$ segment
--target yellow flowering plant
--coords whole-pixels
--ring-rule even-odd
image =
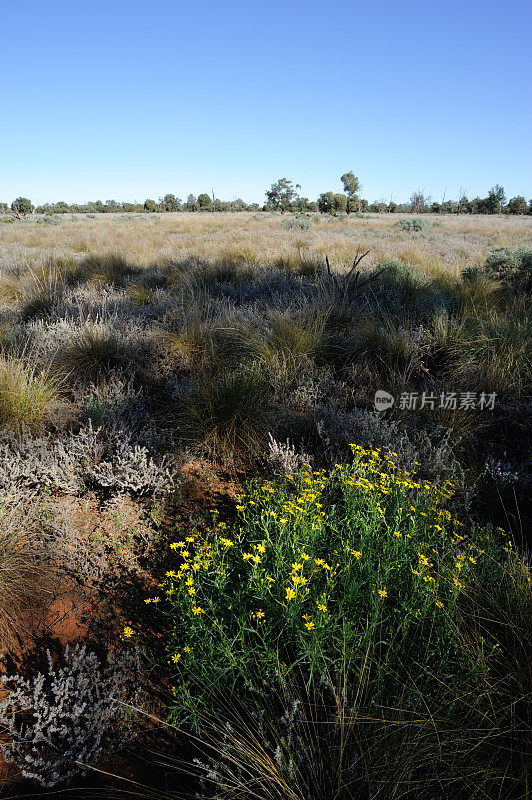
[[[437,673],[455,676],[457,683],[469,674],[470,664],[457,628],[461,599],[504,569],[506,542],[501,533],[469,524],[467,528],[452,514],[452,485],[434,485],[398,467],[391,455],[354,446],[351,464],[338,464],[329,472],[315,471],[306,463],[299,471],[280,480],[252,484],[240,500],[237,520],[231,527],[214,516],[211,535],[170,545],[174,562],[163,578],[151,608],[168,616],[168,664],[174,684],[183,688],[175,697],[201,696],[204,687],[244,691],[249,682],[265,680],[272,668],[291,669],[295,664],[313,674],[347,661],[354,676],[372,652],[375,687],[390,681],[390,664],[395,664],[394,680],[399,680],[402,663],[431,663],[424,680],[438,693]],[[184,710],[176,698],[173,711],[177,718]]]

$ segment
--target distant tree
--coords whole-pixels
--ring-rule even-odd
[[[197,211],[198,209],[198,201],[194,194],[189,194],[186,201],[185,205],[185,209],[188,211]]]
[[[333,192],[329,191],[320,194],[318,198],[318,210],[322,213],[332,213],[334,208],[334,196]]]
[[[68,213],[71,211],[71,207],[64,201],[60,201],[55,203],[52,208],[52,212],[60,214]]]
[[[9,208],[7,203],[3,202],[0,202],[0,214],[4,214],[7,213],[8,209]]]
[[[293,185],[292,181],[286,178],[282,178],[272,184],[270,189],[266,193],[267,202],[266,206],[268,209],[279,210],[283,213],[291,208],[292,203],[297,199],[298,195],[297,190],[301,188],[300,184]]]
[[[394,213],[396,212],[398,207],[396,203],[392,201],[390,201],[390,202],[388,205],[388,212],[390,213]]]
[[[26,216],[32,213],[34,209],[34,206],[28,198],[20,197],[14,200],[11,204],[11,209],[15,214],[17,216]]]
[[[341,193],[337,193],[333,195],[333,214],[342,213],[346,213],[348,204],[348,199],[346,195]]]
[[[199,210],[202,211],[212,210],[212,199],[209,194],[205,193],[201,193],[198,197],[197,202],[198,202]]]
[[[428,211],[430,206],[431,200],[430,196],[425,196],[422,191],[419,190],[412,193],[410,200],[411,208],[412,212],[417,213],[423,213]]]
[[[457,202],[450,200],[442,202],[440,209],[440,213],[445,214],[449,214],[456,213],[457,207]]]
[[[497,184],[489,191],[486,201],[486,207],[487,211],[484,213],[496,214],[501,213],[506,203],[505,193],[503,187]]]
[[[464,193],[459,199],[457,207],[457,214],[464,213],[470,213],[470,203],[466,195]]]
[[[367,212],[369,208],[369,204],[367,200],[365,199],[360,199],[359,204],[359,211],[362,212]]]
[[[512,214],[522,215],[523,214],[527,214],[528,208],[525,198],[522,196],[517,196],[509,200],[508,204],[509,212]]]
[[[229,202],[229,210],[235,212],[242,212],[247,210],[248,208],[247,204],[240,198],[236,198]]]
[[[172,194],[166,194],[160,201],[160,205],[164,211],[171,212],[175,212],[181,210],[181,200]]]
[[[147,212],[153,213],[158,211],[158,206],[156,202],[154,200],[150,199],[146,199],[144,203],[144,210]]]
[[[358,177],[354,175],[353,170],[345,173],[340,177],[348,200],[346,208],[347,212],[359,210],[359,200],[358,193],[361,187]]]
[[[304,197],[298,197],[294,204],[294,210],[301,212],[307,212],[311,210],[311,203],[308,198]]]
[[[430,212],[433,213],[440,213],[441,209],[441,204],[438,202],[433,202],[430,207]]]

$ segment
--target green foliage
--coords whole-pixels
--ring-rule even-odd
[[[157,204],[154,200],[150,199],[146,199],[144,203],[144,210],[151,213],[156,212],[160,209],[159,208]]]
[[[322,213],[332,213],[334,209],[334,195],[331,191],[320,194],[318,200],[318,210]]]
[[[34,206],[28,198],[18,197],[11,204],[11,209],[18,215],[22,216],[26,216],[30,214],[34,210]]]
[[[311,220],[307,214],[300,213],[286,219],[282,223],[284,228],[288,230],[293,229],[310,230],[312,226]]]
[[[420,218],[413,218],[411,219],[403,219],[399,220],[394,224],[397,228],[403,231],[410,232],[418,232],[430,229],[432,228],[432,223],[427,220]]]
[[[356,196],[360,188],[360,183],[358,178],[354,175],[353,171],[349,171],[341,176],[341,181],[343,185],[345,193],[350,199]]]
[[[517,196],[510,199],[508,203],[508,209],[511,214],[523,215],[528,213],[528,206],[526,201],[523,196]]]
[[[170,212],[175,212],[181,210],[181,200],[172,194],[167,194],[160,201],[160,205],[165,211]]]
[[[496,622],[477,613],[489,599],[493,586],[505,585],[520,596],[521,608],[530,608],[530,575],[502,531],[463,526],[447,508],[453,490],[448,484],[437,487],[397,468],[393,457],[353,446],[354,463],[315,473],[308,466],[280,481],[269,481],[252,487],[238,506],[239,518],[233,529],[215,519],[214,531],[206,540],[193,534],[170,545],[175,555],[156,597],[147,599],[166,617],[168,662],[174,697],[170,717],[180,726],[188,717],[205,731],[205,719],[225,720],[226,708],[239,708],[241,718],[259,707],[259,723],[279,736],[272,744],[266,734],[262,746],[280,750],[274,780],[286,780],[296,798],[336,796],[322,784],[341,780],[333,766],[335,749],[309,750],[303,758],[294,739],[281,735],[281,711],[273,699],[304,685],[316,702],[313,719],[300,732],[306,738],[321,719],[326,731],[342,713],[345,768],[342,798],[372,798],[374,782],[392,799],[398,765],[395,748],[402,741],[400,758],[412,797],[422,797],[452,777],[457,797],[505,772],[514,790],[527,780],[525,704],[520,700],[520,721],[513,720],[514,697],[509,682],[519,679],[519,661],[505,671],[506,652],[516,645],[506,640],[503,611],[493,609]],[[252,774],[266,781],[263,767],[254,758]],[[376,765],[376,751],[387,760],[388,770]],[[330,693],[331,717],[326,713],[325,686]],[[386,743],[380,741],[381,729],[376,720],[387,727]],[[513,768],[509,775],[507,747],[512,750]],[[530,641],[530,620],[520,632]],[[505,672],[508,689],[500,684],[499,669]],[[525,573],[522,581],[511,582],[518,571]]]
[[[267,434],[272,422],[272,415],[268,400],[268,386],[263,376],[255,370],[246,370],[241,369],[214,374],[206,373],[199,377],[193,386],[179,414],[179,421],[183,436],[206,450],[215,457],[247,456],[258,453],[264,446]]]
[[[207,193],[203,193],[198,196],[198,205],[200,211],[204,211],[211,210],[212,206],[212,199]]]
[[[490,278],[506,284],[519,291],[530,292],[532,288],[532,250],[522,247],[514,249],[507,247],[497,248],[491,252],[484,266],[484,273]]]
[[[301,188],[297,183],[294,188],[293,182],[286,178],[282,178],[272,184],[270,189],[266,193],[267,203],[266,205],[268,209],[279,210],[282,212],[289,210],[298,197],[297,193],[297,189]]]
[[[23,360],[15,357],[1,354],[0,359],[0,427],[19,433],[24,426],[30,432],[39,430],[51,417],[59,403],[59,382],[49,374],[31,366]]]

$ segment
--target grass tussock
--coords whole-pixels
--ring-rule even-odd
[[[179,415],[179,421],[184,436],[190,441],[203,444],[213,456],[230,458],[232,454],[257,454],[264,445],[272,417],[268,402],[268,384],[260,372],[239,370],[235,372],[224,372],[220,374],[204,374],[192,387]]]
[[[66,343],[56,357],[55,364],[58,371],[68,379],[73,380],[77,379],[92,383],[97,383],[104,378],[109,376],[114,370],[118,370],[125,365],[126,360],[121,338],[118,332],[105,323],[86,322],[80,330],[75,332],[70,343]]]
[[[9,650],[22,645],[31,623],[27,613],[37,606],[36,599],[51,581],[51,567],[46,563],[45,555],[37,536],[31,529],[31,515],[26,508],[9,507],[4,504],[0,509],[0,658]]]
[[[50,373],[29,365],[25,359],[0,354],[0,426],[7,430],[18,432],[23,428],[31,432],[37,431],[49,420],[58,407],[60,400],[60,381]]]

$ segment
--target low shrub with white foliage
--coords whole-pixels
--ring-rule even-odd
[[[70,780],[118,750],[134,737],[135,733],[131,717],[126,714],[124,703],[134,701],[138,672],[138,663],[134,657],[115,659],[110,657],[105,665],[96,654],[83,645],[65,649],[63,665],[54,665],[51,654],[47,651],[48,671],[29,679],[18,675],[1,677],[2,681],[11,692],[0,704],[0,725],[6,729],[9,741],[0,743],[0,751],[7,762],[13,763],[21,770],[23,777],[34,780],[44,787],[50,788]]]

